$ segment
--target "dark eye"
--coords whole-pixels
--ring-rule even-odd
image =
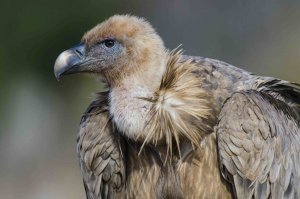
[[[114,46],[115,45],[115,41],[111,39],[106,40],[104,41],[104,45],[108,48],[110,48]]]

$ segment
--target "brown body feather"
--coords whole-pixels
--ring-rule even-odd
[[[90,198],[141,198],[154,199],[167,198],[171,199],[182,198],[232,198],[231,191],[226,181],[221,178],[217,161],[216,140],[216,135],[212,133],[204,137],[200,145],[193,149],[189,140],[182,139],[179,147],[182,153],[180,157],[176,148],[166,163],[167,149],[164,145],[158,146],[146,144],[141,151],[141,143],[137,143],[124,138],[119,137],[117,130],[112,128],[107,110],[98,109],[106,104],[95,101],[98,106],[92,106],[89,112],[85,114],[84,118],[89,118],[82,121],[78,144],[78,149],[80,161],[85,183],[87,187],[87,193]],[[120,146],[119,139],[123,142]],[[100,94],[101,98],[106,97]]]
[[[181,61],[181,55],[180,51],[170,53],[167,68],[163,76],[160,87],[152,98],[142,98],[139,100],[146,100],[151,102],[152,106],[149,112],[150,120],[147,124],[148,136],[143,142],[137,142],[124,138],[126,145],[121,149],[123,156],[118,160],[127,168],[119,182],[123,182],[123,188],[120,192],[116,187],[113,193],[116,198],[231,198],[231,192],[226,181],[221,178],[217,159],[216,140],[216,135],[213,131],[213,127],[216,122],[214,115],[217,111],[213,105],[214,100],[209,101],[212,97],[209,92],[203,89],[203,79],[198,76],[201,71],[198,64],[190,60]],[[114,136],[107,138],[105,128],[111,127],[111,134],[118,134],[117,129],[112,130],[108,110],[104,111],[98,110],[100,106],[109,107],[108,100],[101,100],[108,98],[108,93],[101,93],[96,101],[93,111],[84,117],[94,118],[99,121],[94,123],[94,128],[99,128],[99,132],[88,129],[85,120],[82,124],[81,132],[95,134],[90,136],[87,136],[80,133],[79,150],[81,147],[81,163],[83,163],[82,168],[89,168],[94,162],[98,163],[100,158],[102,162],[101,152],[95,155],[88,155],[82,148],[80,143],[86,143],[82,141],[91,137],[90,143],[99,147],[105,152],[105,146],[101,146],[96,140],[104,140],[111,148],[117,148],[117,144],[113,147]],[[98,178],[103,181],[103,175],[99,175]],[[84,176],[90,176],[91,174],[84,172]],[[106,118],[103,122],[99,122],[102,117]],[[85,180],[88,185],[90,180]],[[92,169],[90,173],[96,173]],[[109,165],[110,158],[106,164]],[[116,170],[122,170],[122,167]],[[176,145],[175,149],[172,145]],[[92,150],[90,145],[88,148]],[[98,189],[96,193],[100,193]]]

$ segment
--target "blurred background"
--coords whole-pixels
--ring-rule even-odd
[[[30,0],[12,0],[0,2],[1,39],[0,50],[0,187],[0,199],[14,199],[18,198],[27,199],[81,199],[85,197],[81,176],[77,160],[76,147],[77,130],[81,115],[92,99],[92,93],[101,90],[101,84],[90,77],[82,75],[67,76],[58,83],[53,74],[53,64],[58,54],[62,51],[79,42],[84,32],[111,15],[129,13],[147,18],[153,25],[164,40],[167,47],[171,49],[182,43],[186,54],[199,55],[222,60],[260,75],[272,76],[300,83],[300,0],[275,0],[271,1],[261,0],[244,1],[202,0],[175,0],[171,1],[149,0],[140,1],[136,0],[125,1],[107,0],[75,0],[71,1],[53,0],[42,0],[38,1]]]

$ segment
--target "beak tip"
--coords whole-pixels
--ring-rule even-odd
[[[60,76],[57,76],[55,75],[57,81],[59,82],[60,80]]]
[[[57,81],[59,81],[62,75],[62,74],[59,70],[55,70],[54,68],[54,75]]]

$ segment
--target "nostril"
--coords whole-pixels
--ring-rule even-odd
[[[76,49],[76,51],[75,49],[76,53],[80,55],[81,56],[83,56],[82,52],[80,50]]]

